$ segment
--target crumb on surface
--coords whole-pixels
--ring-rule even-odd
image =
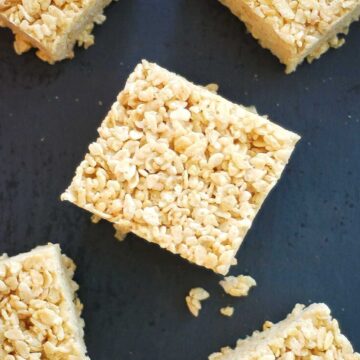
[[[242,297],[247,296],[251,288],[257,285],[256,281],[250,276],[238,275],[240,276],[230,276],[226,277],[222,280],[219,283],[227,294],[228,294],[235,297]]]
[[[200,311],[202,307],[201,302],[209,298],[210,294],[204,289],[200,287],[198,287],[190,290],[189,294],[185,299],[187,306],[189,310],[193,316],[198,317]]]
[[[234,312],[234,308],[230,306],[228,306],[220,308],[220,313],[224,316],[230,317],[233,316]]]

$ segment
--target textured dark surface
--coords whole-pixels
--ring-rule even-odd
[[[324,302],[328,303],[355,347],[360,350],[359,312],[360,294],[360,196],[359,192],[360,176],[360,105],[360,24],[353,24],[344,48],[330,52],[311,65],[302,65],[294,75],[286,76],[279,62],[247,35],[243,25],[215,0],[121,0],[107,8],[108,22],[95,30],[97,44],[86,51],[78,50],[75,59],[50,66],[41,62],[31,53],[20,57],[13,54],[10,31],[0,29],[0,251],[14,254],[50,241],[61,243],[63,250],[75,260],[78,266],[76,278],[80,285],[80,296],[85,306],[86,340],[92,360],[126,359],[141,360],[198,360],[258,328],[265,319],[277,321],[290,311],[295,303]],[[303,136],[282,179],[265,204],[238,255],[239,265],[232,269],[232,273],[250,273],[260,284],[248,298],[238,299],[225,296],[218,285],[219,277],[132,236],[120,244],[114,239],[112,226],[107,223],[91,224],[87,213],[69,204],[59,202],[59,196],[68,184],[89,143],[96,138],[96,130],[131,70],[144,57],[201,84],[215,82],[220,85],[220,94],[239,103],[256,106],[260,112],[268,114],[277,122]],[[198,319],[191,317],[183,303],[187,291],[193,286],[203,286],[212,293]],[[234,305],[237,310],[231,319],[219,316],[219,307]]]

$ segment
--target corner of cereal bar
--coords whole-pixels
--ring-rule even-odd
[[[266,321],[263,332],[256,331],[249,337],[238,340],[235,348],[225,347],[220,351],[209,356],[209,360],[243,360],[266,359],[292,360],[297,359],[331,359],[338,360],[342,359],[353,360],[360,360],[360,354],[354,352],[353,348],[349,341],[341,332],[337,320],[333,319],[329,308],[324,304],[313,304],[305,308],[305,305],[296,305],[292,313],[288,315],[286,319],[275,324]]]
[[[259,40],[260,44],[271,51],[285,65],[287,73],[293,72],[306,58],[309,62],[318,58],[331,47],[336,48],[343,44],[344,40],[338,37],[339,34],[346,34],[351,23],[359,19],[360,15],[360,4],[359,0],[338,1],[302,0],[297,1],[281,0],[268,1],[264,0],[218,0],[229,8],[233,14],[240,18],[254,37]]]
[[[77,44],[86,48],[94,44],[94,36],[91,34],[95,24],[101,24],[105,19],[103,12],[104,9],[112,0],[101,0],[87,1],[79,0],[67,2],[63,0],[0,0],[0,21],[2,26],[9,27],[15,35],[14,48],[17,54],[21,54],[28,51],[33,47],[37,49],[36,55],[44,61],[51,63],[74,57],[74,47]]]
[[[76,295],[78,285],[72,280],[76,265],[69,258],[62,254],[59,245],[50,244],[46,246],[40,246],[29,252],[12,257],[2,256],[0,260],[0,305],[1,319],[0,336],[1,340],[0,347],[0,359],[18,359],[51,360],[57,359],[90,360],[86,355],[86,348],[83,338],[84,321],[80,318],[82,306]]]

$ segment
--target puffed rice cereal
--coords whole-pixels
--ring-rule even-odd
[[[234,104],[200,86],[196,86],[183,78],[154,64],[143,61],[130,76],[125,86],[99,129],[99,138],[89,146],[89,152],[78,168],[71,184],[61,197],[115,224],[116,230],[122,234],[131,232],[172,252],[192,262],[225,275],[232,264],[236,263],[235,256],[261,205],[280,177],[298,140],[299,136],[282,128],[239,105]]]
[[[313,304],[306,308],[302,305],[298,304],[287,318],[277,324],[271,326],[262,332],[256,331],[249,338],[238,340],[235,348],[225,347],[220,351],[209,356],[209,360],[298,360],[302,359],[311,360],[360,360],[360,354],[354,352],[352,346],[346,337],[341,334],[337,320],[332,319],[330,309],[324,304]]]
[[[201,302],[209,298],[210,296],[208,292],[204,289],[199,287],[198,288],[194,288],[190,290],[189,294],[185,299],[187,306],[189,310],[193,316],[198,317],[200,311],[202,307]]]
[[[347,34],[350,24],[360,18],[360,0],[276,0],[272,1],[266,0],[219,0],[245,23],[248,29],[264,48],[268,49],[279,58],[282,63],[286,65],[286,72],[290,74],[306,57],[309,62],[318,58],[331,47],[337,48],[343,44],[344,40],[337,35],[342,34]]]
[[[62,254],[58,245],[50,244],[36,248],[30,252],[9,258],[5,255],[0,260],[0,359],[9,360],[88,360],[83,335],[84,322],[81,318],[82,305],[76,295],[78,285],[72,280],[76,265],[69,258]]]
[[[5,26],[10,28],[14,32],[15,36],[14,48],[17,54],[21,54],[28,51],[33,47],[38,49],[36,54],[41,59],[50,63],[73,57],[74,53],[73,48],[77,44],[86,48],[94,44],[94,37],[91,33],[95,24],[102,24],[105,20],[103,13],[104,9],[112,0],[6,0],[0,0],[0,26]]]
[[[220,313],[224,316],[229,317],[233,316],[234,312],[234,308],[229,306],[224,307],[220,308]]]
[[[240,276],[231,276],[225,277],[223,281],[222,279],[219,283],[227,294],[228,294],[235,297],[242,297],[247,296],[251,288],[257,285],[256,281],[250,276],[239,275]]]

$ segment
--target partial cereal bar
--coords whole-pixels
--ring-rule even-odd
[[[268,321],[264,325],[264,332],[255,331],[252,336],[242,340],[238,340],[236,347],[232,349],[228,347],[224,348],[219,352],[209,356],[209,360],[271,360],[290,360],[301,359],[318,360],[322,359],[341,360],[360,360],[360,354],[354,352],[352,346],[346,337],[341,334],[338,322],[332,318],[330,310],[325,304],[313,304],[306,308],[302,305],[297,305],[292,312],[286,319],[274,325]]]
[[[72,279],[75,268],[74,262],[62,254],[59,245],[48,244],[50,245],[38,247],[29,252],[13,257],[2,256],[0,262],[0,359],[13,360],[18,359],[41,360],[90,360],[86,355],[86,349],[83,338],[83,332],[84,322],[80,317],[82,306],[76,295],[77,285]]]
[[[99,129],[99,138],[89,146],[89,152],[78,168],[71,184],[61,197],[91,212],[99,217],[113,222],[121,235],[131,232],[172,252],[192,262],[225,275],[232,264],[236,263],[235,256],[261,205],[279,178],[298,140],[299,136],[280,127],[239,105],[234,104],[200,86],[195,85],[181,77],[147,61],[143,61],[130,76],[125,86]]]
[[[337,36],[340,34],[346,34],[351,23],[359,19],[360,13],[360,0],[348,0],[344,1],[332,0],[276,0],[272,1],[264,0],[219,0],[246,24],[247,28],[263,47],[268,49],[279,58],[282,63],[286,65],[286,72],[291,73],[306,58],[310,61],[318,58],[331,47],[339,47],[345,41]]]
[[[91,33],[95,24],[100,24],[106,20],[103,14],[104,9],[112,0],[71,0],[67,1],[63,0],[0,0],[0,26],[9,27],[15,35],[14,48],[17,54],[21,54],[29,50],[33,47],[38,49],[37,53],[38,57],[47,62],[52,63],[74,57],[74,46],[77,44],[86,48],[94,44],[94,37]]]

